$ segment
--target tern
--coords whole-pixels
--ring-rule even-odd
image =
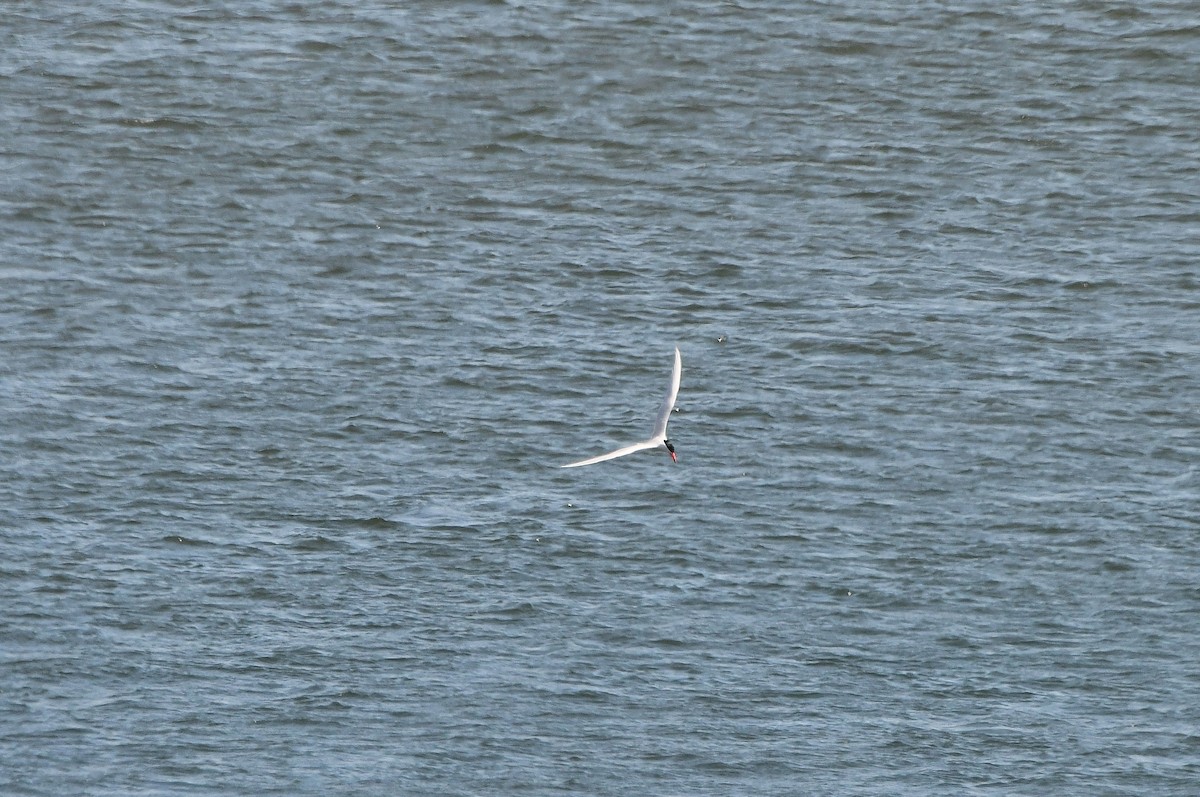
[[[681,372],[681,351],[676,347],[673,367],[669,388],[658,413],[652,435],[650,438],[598,456],[560,466],[566,468],[585,466],[613,459],[644,450],[665,446],[673,461],[677,462],[676,452],[672,442],[666,437],[667,425],[674,407],[680,384]]]

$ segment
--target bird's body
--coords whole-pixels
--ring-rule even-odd
[[[670,386],[657,415],[652,436],[647,439],[602,455],[560,466],[564,468],[585,466],[617,458],[640,451],[665,446],[673,461],[678,461],[673,444],[667,437],[667,426],[676,401],[681,379],[681,352],[676,346]]]

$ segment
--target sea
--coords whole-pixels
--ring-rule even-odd
[[[1184,1],[774,0],[132,0],[11,0],[0,13],[0,793],[6,797],[113,795],[725,796],[732,795],[1195,797],[1200,785],[1200,16]],[[683,378],[669,430],[679,463],[660,448],[573,470],[559,467],[648,437],[679,346]]]

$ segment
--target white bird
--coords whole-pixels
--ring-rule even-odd
[[[675,448],[666,435],[667,425],[674,407],[681,380],[681,360],[680,349],[676,347],[671,379],[669,388],[658,413],[652,435],[649,439],[591,458],[560,466],[566,468],[590,465],[616,458],[640,451],[665,446],[673,461],[677,462]]]

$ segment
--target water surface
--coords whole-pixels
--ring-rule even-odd
[[[7,794],[521,794],[1192,795],[1200,778],[1200,615],[1196,401],[1200,350],[1200,31],[1187,4],[877,4],[474,3],[148,3],[10,3],[0,34],[0,601],[0,790]],[[681,463],[657,451],[572,471],[557,466],[646,435],[677,345],[683,350],[683,384],[671,429]]]

